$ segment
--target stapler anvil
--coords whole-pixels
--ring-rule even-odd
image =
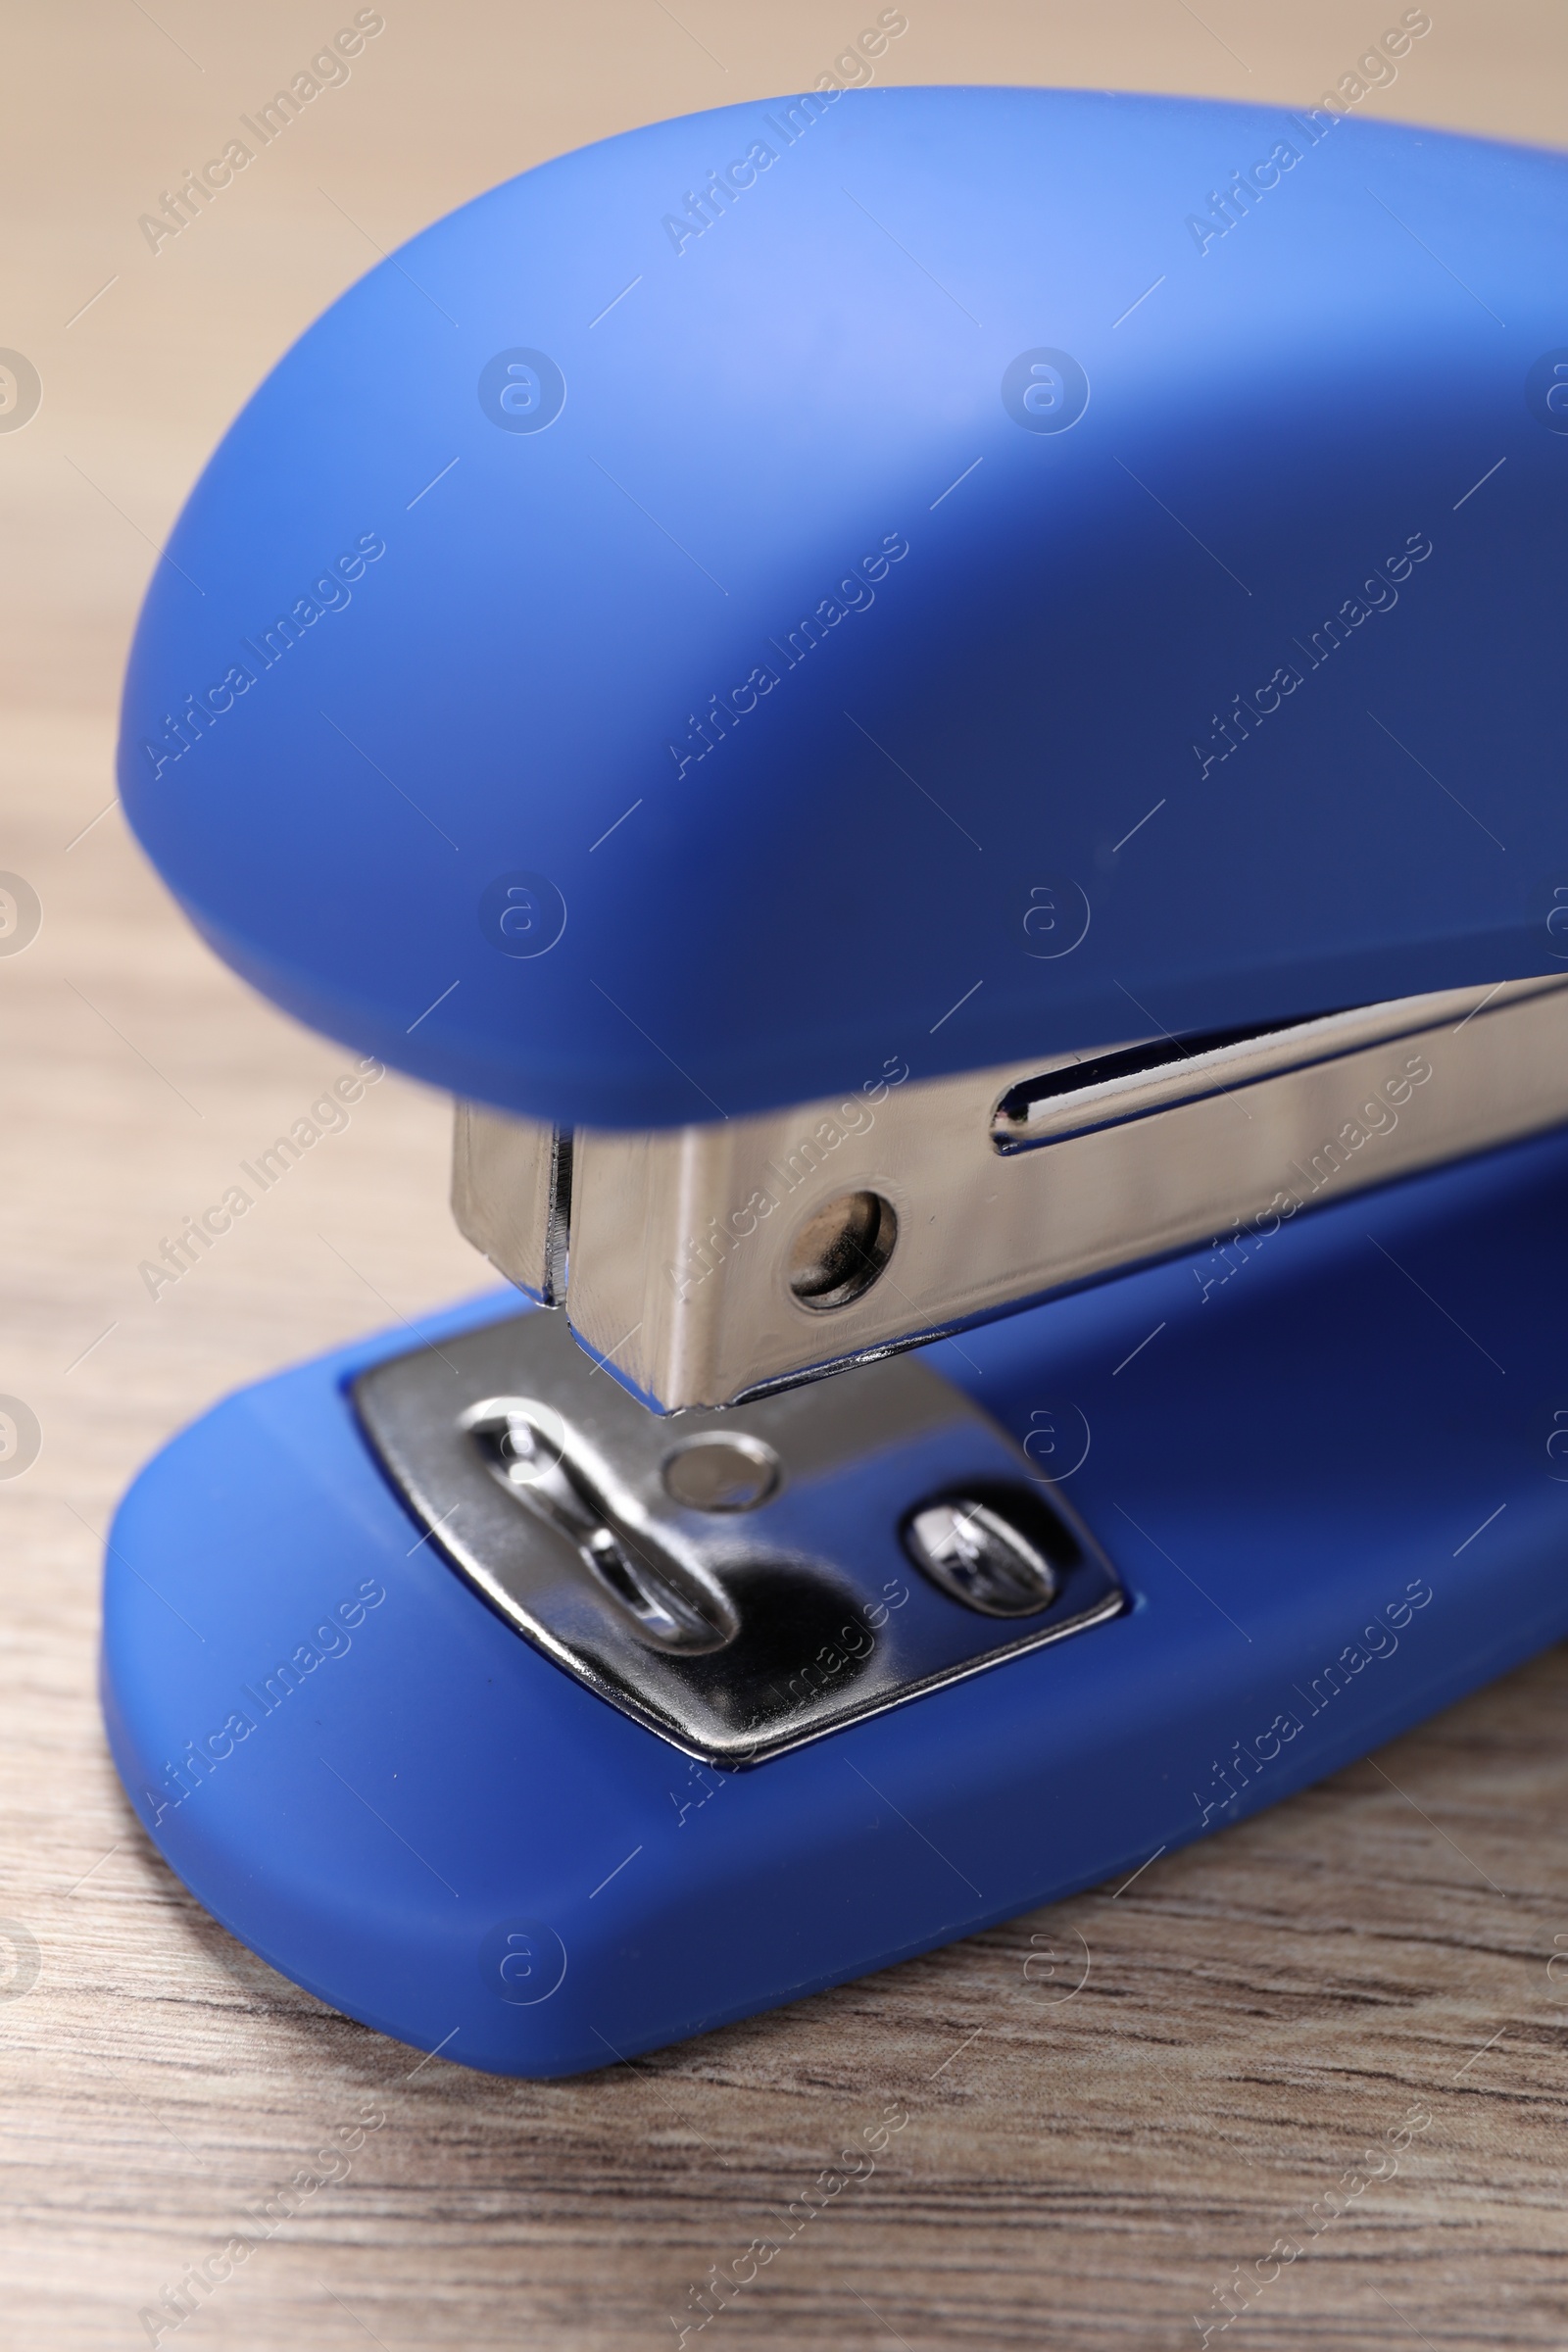
[[[898,88],[744,105],[636,131],[524,173],[429,229],[337,301],[264,383],[210,462],[151,583],[126,684],[120,773],[137,835],[214,950],[300,1019],[456,1096],[456,1217],[510,1287],[282,1374],[217,1406],[147,1467],[121,1507],[106,1567],[104,1708],[124,1787],[170,1864],[227,1928],[322,1999],[415,2045],[519,2075],[585,2070],[846,1980],[1126,1871],[1320,1778],[1567,1631],[1568,1383],[1556,1338],[1568,1259],[1568,869],[1562,638],[1568,590],[1568,172],[1558,157],[1336,117],[1067,92]]]

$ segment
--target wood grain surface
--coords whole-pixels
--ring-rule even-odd
[[[138,596],[179,501],[229,415],[298,330],[373,259],[429,220],[520,167],[643,120],[812,83],[876,10],[851,1],[619,0],[573,10],[386,0],[386,31],[212,210],[154,254],[137,220],[350,19],[321,0],[246,12],[204,0],[88,0],[6,20],[2,345],[27,354],[44,385],[37,416],[0,441],[0,868],[25,876],[43,905],[37,939],[0,961],[0,1388],[38,1415],[42,1454],[0,1488],[0,2347],[103,2348],[150,2341],[142,2316],[346,2119],[374,2115],[351,2167],[162,2340],[237,2348],[760,2346],[1051,2347],[1561,2345],[1568,2337],[1564,2180],[1568,1980],[1568,1660],[1555,1652],[1334,1781],[1137,1877],[837,1992],[575,2083],[512,2084],[416,2055],[322,2008],[232,1943],[186,1896],[137,1831],[106,1757],[94,1691],[100,1534],[128,1475],[180,1423],[236,1383],[479,1286],[480,1268],[446,1217],[447,1105],[390,1079],[176,1286],[150,1300],[136,1267],[343,1067],[345,1055],[251,998],[194,940],[130,843],[111,796],[115,694]],[[881,78],[1111,84],[1303,103],[1334,84],[1397,10],[1210,0],[1083,8],[911,0]],[[1432,0],[1433,28],[1364,111],[1547,140],[1561,137],[1568,33],[1560,9]],[[782,2217],[846,2139],[884,2120],[877,2167],[792,2236]],[[747,2282],[703,2296],[713,2266]]]

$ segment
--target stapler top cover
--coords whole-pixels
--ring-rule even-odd
[[[904,1055],[921,1077],[1168,1031],[1199,1032],[1560,968],[1568,911],[1563,626],[1568,555],[1568,164],[1551,154],[1329,115],[1083,92],[899,87],[749,103],[635,130],[526,172],[427,229],[342,296],[279,363],[218,447],[154,571],[126,681],[120,774],[130,821],[196,924],[238,970],[308,1022],[458,1093],[557,1123],[657,1128],[829,1096]]]

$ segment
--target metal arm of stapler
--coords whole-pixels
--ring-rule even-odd
[[[457,1098],[453,1200],[459,1226],[512,1286],[279,1375],[216,1408],[149,1464],[121,1508],[106,1568],[104,1699],[115,1759],[150,1836],[220,1919],[322,1998],[418,2045],[508,2073],[571,2073],[790,1999],[1102,1881],[1305,1786],[1568,1630],[1561,1562],[1568,1422],[1552,1306],[1568,1269],[1568,836],[1560,812],[1568,365],[1551,306],[1568,255],[1568,174],[1557,158],[1311,113],[1023,90],[823,92],[646,128],[531,172],[460,211],[343,297],[279,365],[213,457],[150,589],[125,688],[122,790],[139,838],[216,952],[294,1015]]]
[[[749,1118],[638,1134],[554,1128],[465,1102],[456,1112],[453,1208],[462,1231],[511,1282],[541,1304],[564,1307],[575,1336],[659,1413],[725,1405],[917,1344],[1252,1224],[1568,1121],[1568,978],[1557,976],[1444,991],[1237,1032],[1181,1038],[1158,1034],[1087,1054],[1062,1054],[897,1088],[885,1076],[864,1090]]]

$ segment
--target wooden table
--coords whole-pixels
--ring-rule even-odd
[[[141,2316],[368,2096],[383,2116],[343,2179],[266,2243],[177,2331],[194,2346],[561,2346],[723,2345],[1163,2347],[1222,2335],[1273,2347],[1560,2345],[1568,2334],[1562,2218],[1568,1954],[1568,1662],[1554,1653],[1339,1779],[1138,1877],[857,1985],[581,2082],[512,2084],[415,2055],[325,2010],[248,1956],[192,1904],[138,1833],[104,1753],[94,1691],[99,1535],[128,1474],[178,1424],[236,1382],[476,1286],[480,1269],[445,1215],[447,1106],[392,1080],[184,1279],[152,1300],[136,1268],[340,1069],[344,1055],[252,999],[187,933],[109,805],[116,679],[152,550],[226,416],[295,332],[387,245],[514,169],[633,122],[813,81],[873,10],[621,0],[585,12],[399,1],[353,70],[194,224],[151,251],[137,219],[309,58],[338,20],[292,4],[217,23],[193,0],[87,0],[78,10],[17,12],[7,33],[8,308],[0,335],[40,369],[44,406],[25,431],[0,436],[5,797],[0,860],[39,893],[42,933],[0,966],[7,1114],[0,1132],[1,1388],[38,1414],[42,1456],[0,1490],[0,2082],[5,2177],[0,2342],[66,2349],[146,2343]],[[1307,102],[1348,68],[1382,22],[1349,5],[1291,12],[1226,0],[1083,10],[912,0],[882,78],[1105,82]],[[1565,39],[1560,11],[1445,0],[1432,30],[1368,109],[1549,140],[1561,122]],[[890,2108],[906,2118],[878,2165],[699,2325],[710,2266],[732,2268],[855,2129]]]

